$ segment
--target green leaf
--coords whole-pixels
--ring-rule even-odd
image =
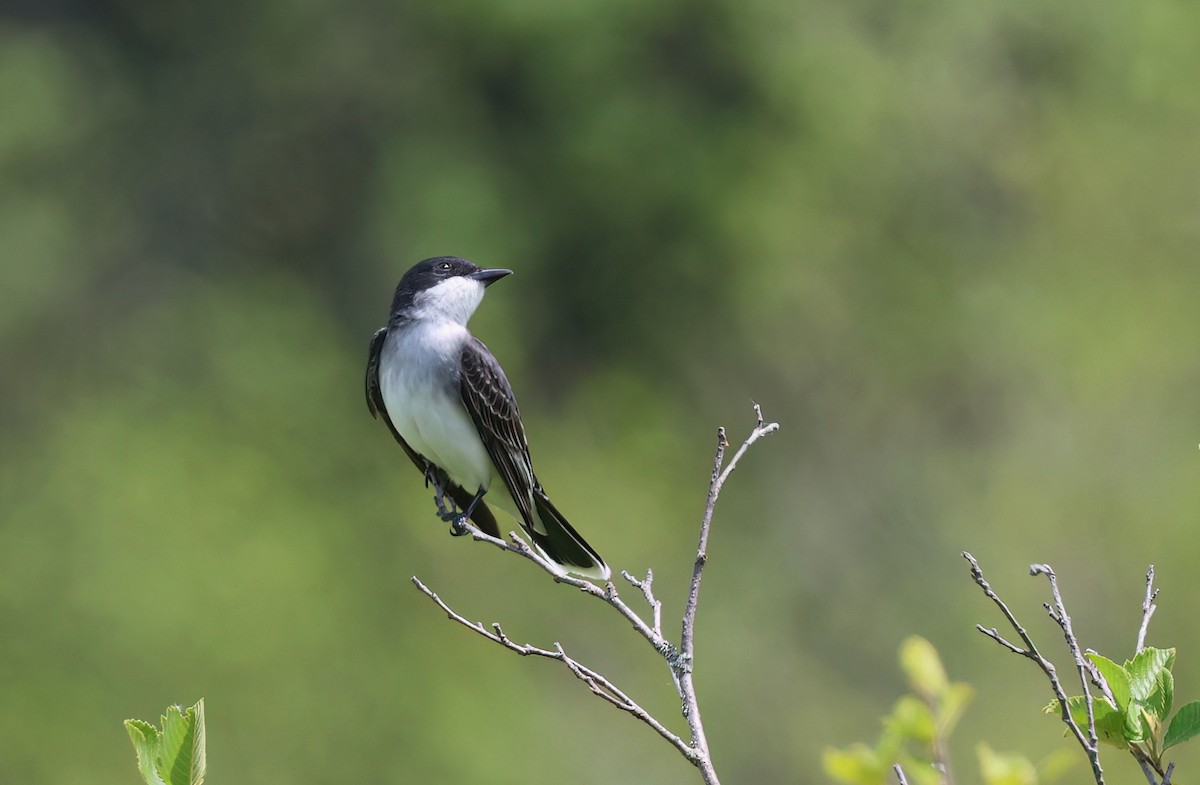
[[[1163,724],[1170,713],[1172,706],[1174,684],[1172,671],[1164,669],[1160,672],[1155,686],[1145,705],[1157,724]]]
[[[885,724],[889,730],[905,738],[921,744],[930,744],[935,737],[935,726],[932,712],[926,704],[914,696],[906,695],[898,700],[889,716],[885,720]]]
[[[1118,709],[1123,710],[1128,706],[1130,698],[1129,674],[1125,668],[1111,660],[1095,653],[1090,653],[1085,656],[1091,661],[1107,683],[1116,701]]]
[[[979,743],[976,748],[982,779],[986,785],[1037,785],[1038,780],[1037,770],[1031,762],[1022,756],[996,753],[985,743]]]
[[[1126,713],[1117,710],[1103,697],[1093,699],[1093,715],[1098,738],[1101,741],[1122,749],[1126,747],[1129,740],[1126,733]],[[1086,729],[1088,721],[1085,696],[1071,696],[1067,701],[1071,717],[1081,729]],[[1057,698],[1043,708],[1043,713],[1052,714],[1061,718],[1061,712]],[[1139,725],[1135,725],[1133,732],[1137,734],[1142,732]]]
[[[825,773],[832,778],[848,785],[883,785],[886,780],[886,768],[872,749],[863,744],[859,743],[844,749],[826,748],[822,755],[822,762]]]
[[[1115,710],[1104,698],[1094,702],[1093,710],[1097,735],[1100,741],[1121,749],[1126,749],[1128,741],[1123,734],[1125,720],[1125,716],[1123,712]],[[1085,708],[1083,723],[1080,727],[1086,727],[1086,710]]]
[[[1160,676],[1163,671],[1171,669],[1175,656],[1175,648],[1159,649],[1148,647],[1126,663],[1125,669],[1129,675],[1131,698],[1145,702],[1149,699],[1159,684]]]
[[[157,729],[149,723],[136,719],[126,719],[124,724],[135,748],[138,764],[138,769],[147,785],[166,785],[156,771],[159,746],[159,735]]]
[[[928,702],[934,702],[941,697],[949,685],[948,678],[937,651],[929,641],[919,636],[913,635],[903,641],[900,651],[900,664],[907,677],[912,690]]]
[[[1163,748],[1164,750],[1186,741],[1200,733],[1200,701],[1192,701],[1181,707],[1172,720],[1165,735]]]
[[[205,775],[205,740],[203,699],[185,711],[177,706],[168,707],[167,712],[162,718],[162,731],[145,721],[134,719],[126,720],[124,724],[135,747],[139,770],[147,785],[202,785]]]
[[[1131,743],[1140,743],[1150,740],[1153,734],[1146,717],[1144,704],[1136,699],[1132,699],[1128,708],[1123,717],[1123,732],[1125,740]]]
[[[202,785],[205,775],[205,740],[203,699],[184,712],[180,706],[169,706],[163,720],[163,729],[161,743],[160,771],[169,785]]]

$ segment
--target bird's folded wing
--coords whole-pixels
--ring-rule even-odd
[[[513,391],[500,365],[481,342],[473,337],[464,346],[461,358],[460,391],[463,403],[476,427],[488,453],[516,504],[526,526],[544,533],[544,528],[533,512],[533,491],[536,486],[526,437]]]

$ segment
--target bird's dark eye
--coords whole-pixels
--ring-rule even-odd
[[[438,264],[438,269],[442,271],[447,272],[451,270],[452,266],[449,262],[444,261]]]

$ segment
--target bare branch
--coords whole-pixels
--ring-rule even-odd
[[[902,768],[899,763],[893,765],[893,771],[898,779],[899,785],[908,785],[908,783]]]
[[[513,531],[506,540],[484,533],[467,518],[445,507],[444,496],[436,475],[426,475],[437,486],[435,499],[441,518],[450,522],[454,534],[470,534],[475,541],[486,542],[501,550],[529,560],[560,583],[569,585],[615,609],[665,659],[682,702],[682,713],[688,724],[691,738],[689,742],[674,734],[601,674],[571,658],[557,642],[552,650],[511,641],[497,622],[489,631],[483,624],[469,620],[452,609],[414,575],[412,582],[453,620],[514,653],[560,661],[597,696],[649,725],[698,768],[706,785],[719,785],[708,747],[692,677],[695,642],[695,619],[702,573],[707,560],[707,544],[715,506],[723,485],[749,447],[762,437],[777,430],[778,423],[765,423],[759,405],[755,403],[756,427],[727,464],[723,464],[728,442],[723,428],[718,430],[718,445],[710,480],[693,572],[682,620],[680,646],[666,639],[662,631],[662,605],[653,592],[653,572],[649,570],[642,581],[623,571],[622,576],[633,586],[641,591],[652,612],[651,623],[645,620],[622,600],[613,582],[607,582],[603,588],[591,581],[562,573],[561,567],[550,562]]]
[[[1035,564],[1030,567],[1031,575],[1041,574],[1046,576],[1050,585],[1054,604],[1053,612],[1047,605],[1047,610],[1050,616],[1062,629],[1066,642],[1076,665],[1084,695],[1087,718],[1088,746],[1088,750],[1098,750],[1098,736],[1095,728],[1094,701],[1089,682],[1089,675],[1093,672],[1088,661],[1084,658],[1077,638],[1073,632],[1071,620],[1065,608],[1053,569],[1047,564]],[[1098,766],[1098,759],[1093,766]]]
[[[623,569],[620,574],[632,585],[643,592],[645,598],[653,613],[653,630],[661,635],[661,626],[662,604],[654,595],[652,589],[653,577],[653,571],[648,568],[645,579],[639,580]]]
[[[711,761],[692,676],[695,647],[695,619],[702,576],[707,560],[708,539],[716,503],[723,485],[751,445],[764,436],[778,429],[778,423],[765,424],[759,404],[753,403],[757,421],[756,426],[722,471],[722,466],[728,441],[724,427],[718,429],[716,451],[707,500],[701,523],[699,539],[692,578],[682,620],[679,655],[671,665],[676,674],[683,698],[682,710],[691,730],[693,744],[701,754],[704,761]],[[715,773],[705,772],[702,765],[701,769],[707,782],[711,776],[715,781]]]
[[[662,603],[654,596],[652,588],[653,578],[653,571],[648,568],[645,580],[639,580],[626,571],[622,570],[621,574],[629,583],[642,592],[653,613],[653,632],[662,639]],[[676,690],[682,700],[684,694],[677,670],[671,665],[671,661],[668,656],[669,671]],[[666,657],[673,652],[658,649]]]
[[[507,541],[484,533],[469,521],[463,521],[463,527],[474,540],[489,543],[504,551],[516,554],[534,563],[556,581],[573,587],[612,606],[648,641],[661,653],[673,652],[675,647],[662,635],[661,630],[655,630],[621,599],[613,583],[609,582],[602,588],[589,580],[561,573],[561,569],[549,561],[528,544],[514,531],[509,532]]]
[[[1023,649],[1001,638],[994,629],[989,630],[977,624],[977,629],[1011,651],[1034,661],[1045,673],[1059,703],[1062,719],[1088,756],[1097,785],[1104,785],[1103,771],[1101,766],[1092,710],[1091,700],[1081,666],[1081,678],[1085,683],[1085,692],[1088,696],[1089,731],[1087,736],[1071,715],[1066,694],[1058,677],[1054,664],[1042,656],[1025,629],[985,579],[976,559],[967,551],[962,554],[970,564],[972,578],[1001,611],[1027,648]],[[1064,634],[1068,636],[1078,665],[1082,658],[1078,653],[1078,644],[1070,630],[1070,622],[1062,605],[1052,570],[1046,565],[1032,565],[1030,574],[1048,573],[1056,603],[1054,609],[1047,608],[1050,615],[1063,626]]]
[[[671,732],[605,677],[592,669],[579,663],[567,655],[560,644],[556,642],[554,651],[527,644],[518,644],[509,638],[497,622],[492,625],[493,630],[489,631],[482,623],[471,621],[455,611],[415,576],[411,580],[415,586],[441,608],[449,618],[493,642],[522,656],[537,656],[562,662],[578,679],[586,684],[594,694],[645,723],[679,750],[683,755],[694,763],[697,753],[682,738]]]
[[[1157,775],[1148,759],[1136,748],[1131,748],[1132,755],[1138,763],[1149,785],[1160,785],[1157,779]]]
[[[1137,638],[1135,653],[1139,653],[1145,649],[1145,640],[1151,618],[1156,610],[1154,602],[1159,592],[1153,588],[1155,573],[1154,566],[1150,564],[1146,576],[1146,589],[1142,607],[1142,619]]]

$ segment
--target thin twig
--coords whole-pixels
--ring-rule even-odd
[[[1157,778],[1157,774],[1150,762],[1142,752],[1136,747],[1131,747],[1130,751],[1135,759],[1138,763],[1149,785],[1161,785]]]
[[[1095,732],[1093,724],[1089,738],[1071,716],[1067,696],[1058,678],[1055,666],[1040,653],[1025,629],[1017,620],[1009,608],[1000,598],[985,579],[976,559],[967,551],[962,554],[970,564],[972,578],[999,609],[1027,647],[1023,649],[1000,636],[994,628],[989,629],[976,625],[980,632],[999,643],[1008,650],[1032,660],[1044,671],[1059,702],[1062,719],[1088,756],[1097,785],[1104,785],[1103,772],[1099,758],[1098,745],[1094,740]],[[1061,598],[1057,600],[1061,608]],[[1060,612],[1065,617],[1065,611]]]
[[[652,589],[653,577],[653,571],[648,568],[645,579],[639,580],[626,571],[622,570],[621,574],[629,583],[642,592],[653,613],[653,630],[661,635],[662,631],[661,626],[662,604],[654,595]]]
[[[900,764],[898,763],[893,765],[893,771],[898,779],[899,785],[909,785]]]
[[[1035,564],[1030,567],[1031,576],[1041,574],[1046,576],[1050,585],[1054,605],[1053,609],[1047,604],[1043,604],[1049,615],[1062,629],[1066,642],[1076,665],[1084,695],[1087,718],[1088,750],[1098,750],[1099,742],[1095,726],[1094,701],[1089,682],[1089,664],[1082,654],[1077,638],[1073,632],[1071,620],[1065,608],[1053,569],[1047,564]],[[1099,766],[1097,756],[1095,765]]]
[[[778,429],[778,423],[765,424],[760,406],[753,403],[757,421],[756,426],[722,471],[722,465],[728,441],[724,427],[718,429],[716,452],[705,509],[701,522],[699,539],[689,591],[682,619],[679,656],[671,664],[676,673],[683,698],[682,710],[691,730],[693,745],[702,755],[701,771],[706,782],[715,781],[716,775],[711,769],[711,758],[701,716],[692,673],[695,649],[695,619],[702,576],[708,558],[707,553],[709,533],[717,499],[724,484],[750,446],[762,437]],[[705,764],[710,768],[706,772]]]
[[[452,609],[434,592],[415,576],[411,580],[415,586],[435,603],[453,620],[482,636],[522,656],[537,656],[562,662],[579,680],[584,682],[594,694],[645,723],[679,750],[688,760],[693,760],[697,754],[683,739],[667,729],[645,710],[601,674],[583,665],[567,655],[560,644],[556,642],[554,651],[527,644],[519,644],[509,638],[498,623],[492,624],[492,630],[488,630],[482,623],[469,620]]]
[[[1139,653],[1145,649],[1145,640],[1151,618],[1156,610],[1155,600],[1159,591],[1153,588],[1155,574],[1154,565],[1149,565],[1146,577],[1146,588],[1142,608],[1142,619],[1137,638],[1135,653]]]
[[[648,568],[645,580],[639,580],[623,569],[620,574],[632,585],[641,591],[652,611],[653,617],[653,631],[662,639],[662,602],[655,597],[652,590],[653,578],[653,571]],[[682,700],[684,694],[678,673],[674,667],[669,667],[669,672],[672,678],[676,691]],[[668,665],[670,665],[669,655],[673,652],[658,650],[668,657]]]

